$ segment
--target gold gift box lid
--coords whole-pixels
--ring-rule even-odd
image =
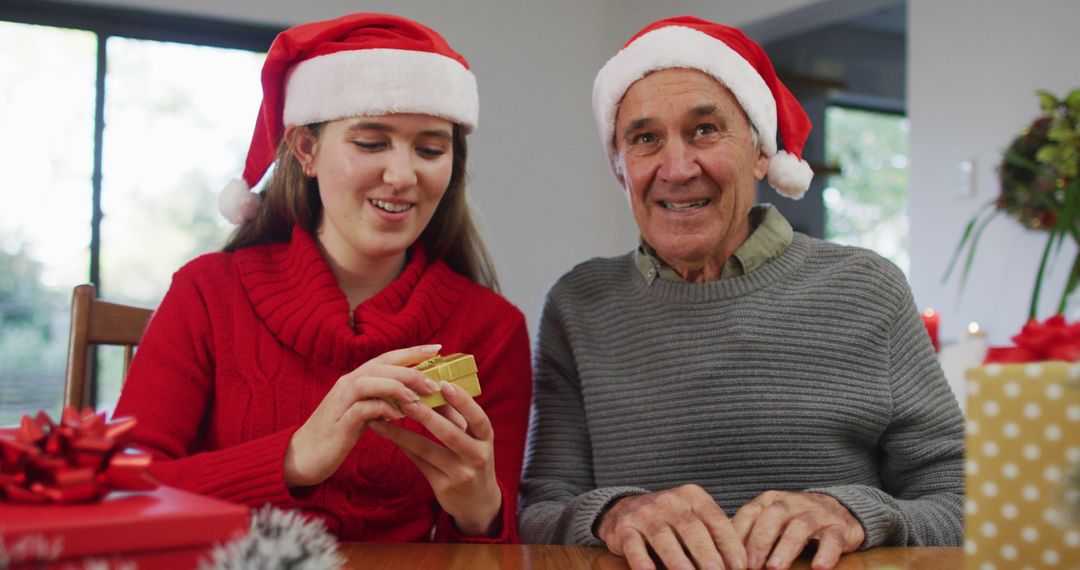
[[[446,381],[453,381],[462,377],[477,373],[477,368],[473,354],[455,353],[443,356],[439,355],[414,365],[413,368],[423,372],[435,382]]]
[[[439,355],[412,366],[416,369],[423,372],[436,383],[449,382],[461,388],[472,397],[480,395],[481,391],[477,374],[478,370],[473,355],[462,353],[455,353],[443,356]],[[437,392],[420,398],[419,403],[432,408],[441,406],[447,403],[441,393]]]

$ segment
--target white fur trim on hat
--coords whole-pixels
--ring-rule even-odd
[[[223,216],[232,224],[238,225],[254,217],[257,211],[260,200],[258,195],[252,192],[246,183],[239,179],[232,179],[219,195],[219,209]]]
[[[421,113],[445,118],[461,125],[467,133],[476,129],[478,120],[478,94],[475,76],[457,61],[436,53],[393,49],[368,49],[337,52],[302,61],[294,67],[287,80],[283,118],[285,126],[295,126],[358,116],[400,113]]]
[[[808,163],[781,149],[770,159],[768,170],[768,181],[771,186],[783,195],[796,200],[801,199],[809,187],[813,176],[813,171]]]
[[[776,105],[772,92],[753,66],[721,40],[691,28],[673,25],[651,31],[638,38],[621,50],[605,64],[596,77],[593,92],[593,108],[606,153],[614,169],[615,162],[614,133],[617,110],[625,93],[631,85],[652,71],[673,68],[688,68],[703,71],[723,83],[734,95],[759,133],[762,149],[769,158],[776,154]]]

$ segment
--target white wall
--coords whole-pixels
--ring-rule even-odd
[[[795,7],[813,4],[815,0],[784,0],[767,6],[752,0],[731,1],[720,7],[704,0],[689,2],[630,0],[484,1],[373,0],[361,3],[339,0],[234,0],[74,0],[86,4],[124,7],[283,26],[334,17],[357,10],[390,12],[413,18],[438,30],[469,60],[480,86],[481,108],[479,129],[470,138],[470,193],[493,254],[505,295],[525,312],[534,333],[546,289],[566,270],[589,257],[622,254],[636,246],[637,231],[601,152],[591,111],[591,85],[596,72],[634,32],[655,19],[689,12],[738,25]]]
[[[1016,221],[1003,216],[992,223],[983,234],[968,284],[959,297],[956,277],[942,287],[942,276],[967,220],[983,205],[999,194],[995,169],[1006,146],[1039,112],[1035,89],[1047,89],[1061,95],[1080,85],[1080,35],[1075,24],[1080,20],[1080,4],[1074,0],[1040,0],[1029,2],[1010,0],[909,0],[908,29],[908,108],[912,126],[909,212],[911,221],[911,279],[916,300],[921,307],[930,306],[942,312],[942,338],[957,339],[968,322],[977,320],[987,331],[991,344],[1004,344],[1025,322],[1036,269],[1046,234],[1023,230]],[[1049,316],[1055,308],[1076,248],[1067,243],[1057,269],[1045,286],[1040,319]],[[967,159],[975,161],[975,197],[961,197],[956,194],[957,166]],[[1069,320],[1078,316],[1070,309]]]

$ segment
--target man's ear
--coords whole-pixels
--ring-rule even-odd
[[[625,166],[622,156],[620,154],[616,153],[612,162],[613,168],[613,172],[620,186],[626,191]]]
[[[315,166],[315,159],[318,149],[318,140],[312,135],[311,130],[304,126],[294,126],[287,128],[284,134],[284,139],[294,141],[290,146],[290,151],[299,163],[305,175],[311,178],[315,178],[317,174]]]
[[[757,156],[755,160],[753,172],[756,180],[763,180],[768,172],[769,163],[769,159],[759,146],[756,150]]]

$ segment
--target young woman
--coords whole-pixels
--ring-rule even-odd
[[[465,199],[466,134],[477,126],[476,82],[465,61],[435,31],[395,15],[357,14],[291,28],[279,35],[269,51],[262,73],[264,95],[244,173],[221,197],[222,212],[239,226],[222,252],[201,256],[180,269],[144,335],[115,413],[138,418],[136,443],[156,455],[152,471],[163,483],[254,506],[268,503],[318,516],[343,541],[516,541],[516,500],[532,383],[528,343],[523,314],[498,295],[491,263],[471,221]],[[440,388],[409,366],[438,354],[473,353],[483,391],[475,400],[450,384],[440,389],[449,405],[433,410],[414,401]],[[249,190],[276,163],[261,200]]]

